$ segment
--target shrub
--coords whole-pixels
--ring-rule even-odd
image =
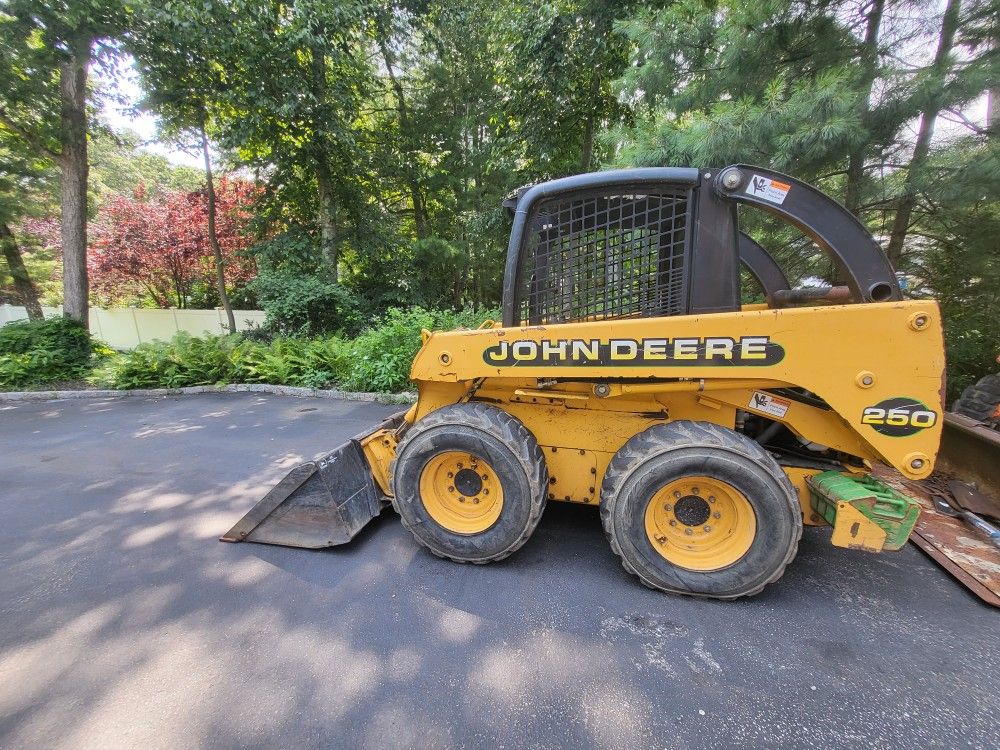
[[[462,327],[474,328],[488,318],[498,318],[498,311],[464,311],[460,313],[449,311],[431,311],[415,307],[407,310],[390,309],[380,324],[366,331],[351,343],[350,360],[349,366],[345,366],[341,384],[346,390],[363,390],[387,392],[399,392],[408,385],[411,361],[421,346],[420,330],[424,328],[431,330],[451,330]]]
[[[237,366],[243,382],[267,383],[315,388],[327,387],[338,380],[338,375],[346,370],[348,359],[348,345],[341,339],[331,337],[314,339],[279,338],[266,345],[245,341],[238,351],[239,359]]]
[[[92,382],[116,389],[177,387],[234,383],[263,383],[320,388],[328,386],[337,379],[337,373],[347,367],[346,343],[339,339],[311,339],[277,338],[266,344],[240,336],[212,336],[196,337],[180,332],[167,342],[149,342],[117,356],[93,373]]]
[[[947,395],[949,404],[960,396],[963,390],[976,382],[983,376],[1000,370],[996,358],[1000,351],[1000,317],[989,309],[972,304],[959,304],[950,302],[942,304],[947,364]]]
[[[78,322],[63,316],[39,321],[11,323],[0,328],[0,388],[8,389],[34,386],[49,382],[71,380],[83,377],[91,368],[95,359],[112,353],[107,346],[90,336],[87,330]]]
[[[358,303],[354,296],[337,283],[315,274],[303,274],[289,270],[262,270],[250,285],[266,315],[264,326],[270,332],[284,336],[308,336],[356,330],[359,318]]]
[[[93,382],[119,389],[164,387],[168,388],[236,382],[238,372],[236,351],[241,339],[233,336],[215,336],[195,337],[185,333],[177,333],[170,341],[145,343],[116,357],[94,373]]]
[[[452,305],[461,300],[464,284],[468,271],[469,258],[467,253],[443,239],[437,238],[428,238],[414,242],[412,248],[413,258],[408,265],[407,284],[409,288],[412,302],[421,306],[434,307]]]

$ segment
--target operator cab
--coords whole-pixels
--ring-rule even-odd
[[[833,199],[794,178],[757,167],[735,165],[719,171],[688,168],[650,168],[607,171],[567,177],[522,189],[504,203],[513,218],[504,282],[504,325],[535,325],[631,317],[653,317],[735,311],[740,309],[740,264],[758,280],[772,306],[824,300],[842,302],[879,302],[901,299],[898,282],[881,249],[857,219]],[[845,286],[793,291],[781,269],[768,252],[738,228],[738,204],[758,207],[792,224],[835,259]]]

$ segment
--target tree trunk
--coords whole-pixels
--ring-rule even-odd
[[[869,113],[873,84],[877,73],[879,32],[885,4],[885,0],[875,0],[867,17],[865,37],[861,48],[860,61],[863,78],[861,91],[864,107],[865,120]],[[865,145],[861,144],[851,152],[849,156],[844,202],[846,208],[857,216],[862,200],[862,191],[866,153]]]
[[[933,75],[933,84],[936,88],[922,114],[918,131],[904,186],[904,191],[897,207],[886,252],[890,263],[895,266],[900,261],[916,201],[916,176],[927,161],[934,132],[936,120],[940,112],[941,90],[945,83],[949,56],[952,50],[961,8],[961,0],[949,0],[943,16],[939,42],[932,65]]]
[[[88,175],[86,89],[90,51],[90,39],[82,39],[75,42],[70,59],[60,65],[61,129],[60,183],[61,237],[63,260],[63,314],[79,321],[89,328],[88,311],[89,288],[87,270],[87,197]]]
[[[1000,86],[995,86],[987,90],[986,117],[986,124],[987,130],[990,135],[995,135],[1000,133]],[[994,25],[994,31],[989,46],[991,50],[996,51],[1000,50],[1000,30]]]
[[[337,246],[336,206],[332,176],[329,167],[327,151],[323,142],[315,143],[317,153],[316,162],[316,173],[318,202],[317,221],[320,231],[320,245],[323,258],[334,281],[338,280],[338,266],[339,262]],[[326,100],[326,59],[323,50],[311,47],[313,86],[313,93],[320,104]]]
[[[411,181],[410,188],[414,217],[414,229],[417,240],[425,239],[428,235],[426,216],[422,195],[418,187],[414,181]]]
[[[383,38],[379,36],[378,43],[396,101],[396,105],[403,145],[404,154],[408,162],[406,166],[407,180],[413,208],[415,236],[419,240],[428,237],[426,213],[418,181],[414,178],[413,173],[411,133],[408,108],[406,103],[404,90],[393,69],[393,59],[390,51]]]
[[[593,161],[596,113],[592,109],[588,116],[587,116],[581,153],[581,172],[587,172],[591,171]],[[596,70],[591,81],[589,106],[594,107],[600,91],[600,75]]]
[[[318,197],[318,220],[320,231],[321,252],[334,281],[338,281],[338,261],[336,214],[336,204],[333,193],[332,177],[325,159],[325,153],[323,153],[316,165],[316,170]]]
[[[21,251],[9,226],[5,223],[0,223],[0,243],[14,282],[15,289],[26,309],[29,321],[42,320],[43,316],[37,289],[31,280],[23,261]]]
[[[204,116],[200,124],[201,145],[205,167],[207,202],[207,212],[208,234],[215,261],[215,271],[217,291],[222,305],[226,313],[228,326],[230,334],[236,334],[236,323],[232,307],[225,286],[225,269],[224,260],[218,238],[216,227],[216,198],[209,145],[206,130]]]
[[[594,133],[594,118],[592,114],[586,121],[582,150],[581,165],[581,172],[590,172],[593,159]]]

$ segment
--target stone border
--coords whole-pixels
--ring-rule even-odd
[[[304,398],[320,398],[389,404],[410,404],[416,402],[416,394],[406,392],[397,394],[354,392],[333,389],[329,390],[265,384],[234,384],[218,386],[195,386],[172,389],[96,390],[5,392],[0,392],[0,402],[42,401],[64,399],[147,397],[161,397],[210,393],[263,393]]]

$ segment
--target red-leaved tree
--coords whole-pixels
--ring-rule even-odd
[[[88,260],[94,295],[103,304],[113,304],[148,296],[160,307],[189,307],[196,289],[210,289],[213,283],[214,262],[207,232],[207,198],[204,191],[162,193],[150,199],[141,185],[133,197],[116,196],[103,205],[91,227],[92,237]],[[249,227],[252,205],[258,189],[246,181],[223,178],[216,184],[217,232],[224,259],[226,284],[229,289],[245,285],[257,273],[253,259],[241,252],[250,246],[253,240]]]

